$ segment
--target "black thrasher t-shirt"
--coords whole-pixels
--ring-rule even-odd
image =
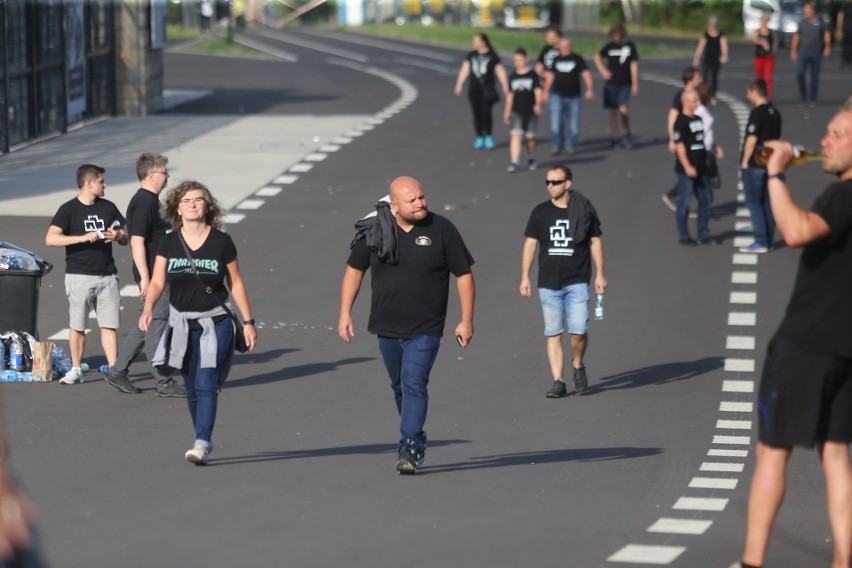
[[[545,45],[540,52],[537,61],[541,63],[546,71],[552,70],[552,64],[554,59],[560,55],[560,50],[556,47]]]
[[[756,140],[755,149],[766,141],[780,138],[781,134],[781,127],[782,123],[780,114],[771,103],[758,106],[751,111],[746,128],[745,137],[752,136],[756,136]],[[760,166],[756,163],[753,151],[748,161],[749,167],[758,168],[766,166]]]
[[[179,311],[186,312],[202,312],[211,310],[219,306],[216,298],[223,302],[227,300],[229,293],[225,283],[227,271],[226,265],[238,257],[234,243],[229,235],[216,229],[212,228],[207,238],[198,250],[189,250],[204,286],[200,283],[190,269],[190,265],[179,239],[179,231],[172,232],[162,237],[156,255],[166,258],[166,281],[169,286],[169,300],[171,305]],[[213,295],[206,293],[205,286],[211,286]]]
[[[359,239],[352,248],[347,264],[358,270],[372,269],[372,297],[368,331],[374,334],[393,338],[408,339],[423,335],[442,336],[445,323],[449,290],[449,274],[460,276],[470,272],[474,261],[456,228],[448,219],[430,212],[424,220],[416,225],[408,233],[396,227],[399,263],[395,265],[380,262],[376,254],[369,249],[364,239]]]
[[[610,42],[603,47],[599,53],[607,68],[612,73],[612,77],[609,83],[618,86],[628,86],[632,85],[630,69],[630,63],[639,59],[637,50],[632,41],[627,41],[623,45],[619,45],[614,42]]]
[[[554,81],[551,90],[562,97],[579,97],[581,94],[581,75],[587,68],[584,58],[577,54],[573,53],[567,56],[558,56],[553,62]]]
[[[140,187],[129,203],[127,210],[127,226],[129,237],[143,237],[149,274],[152,270],[160,240],[170,229],[170,224],[160,217],[160,202],[157,194]],[[135,263],[133,261],[132,268],[134,279],[138,284],[141,278]]]
[[[549,200],[536,206],[531,213],[523,236],[539,241],[538,269],[538,288],[558,290],[572,284],[589,282],[591,274],[590,238],[602,236],[599,219],[593,205],[580,192],[572,191],[567,209],[558,207]]]
[[[831,232],[828,238],[806,245],[802,252],[792,295],[778,333],[783,336],[794,341],[807,350],[852,359],[852,267],[852,180],[832,184],[815,201],[812,210],[825,220]]]
[[[97,197],[92,205],[83,204],[77,197],[61,205],[50,224],[60,228],[65,236],[80,236],[95,231],[104,231],[111,228],[117,220],[119,228],[125,226],[125,220],[116,206],[110,201]],[[106,243],[102,240],[97,240],[93,243],[80,243],[66,246],[66,274],[109,275],[117,273],[112,251],[112,243]]]
[[[697,116],[689,117],[683,114],[679,114],[675,122],[673,132],[673,140],[675,144],[682,144],[686,147],[687,161],[696,169],[699,176],[703,174],[706,168],[706,148],[704,142],[704,127],[702,119]],[[677,156],[675,159],[675,172],[679,174],[685,174],[683,166]]]
[[[524,117],[529,117],[534,114],[535,96],[535,89],[540,89],[541,87],[538,75],[531,70],[521,75],[514,71],[509,78],[509,85],[513,95],[512,112]]]

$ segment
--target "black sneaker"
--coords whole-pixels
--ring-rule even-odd
[[[186,398],[187,396],[186,390],[184,386],[177,383],[176,381],[172,380],[166,384],[157,388],[156,392],[156,396],[161,397]]]
[[[417,467],[423,464],[425,457],[425,449],[416,450],[413,446],[407,446],[399,453],[396,465],[396,469],[399,474],[411,475],[415,474]]]
[[[721,240],[711,237],[705,237],[698,240],[697,242],[699,245],[703,245],[716,246],[721,244]]]
[[[573,369],[574,373],[573,377],[573,381],[575,388],[577,394],[583,394],[588,388],[588,379],[586,373],[585,366]]]
[[[685,237],[687,238],[681,238],[679,241],[679,245],[691,247],[695,247],[699,243],[693,239],[689,237]]]
[[[564,381],[560,380],[554,380],[551,389],[547,392],[546,397],[549,398],[561,398],[567,396],[567,390]]]
[[[137,394],[142,392],[142,390],[134,386],[129,380],[125,373],[110,372],[105,375],[104,380],[111,385],[123,393],[132,394]]]

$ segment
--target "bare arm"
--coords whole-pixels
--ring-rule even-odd
[[[673,137],[674,135],[674,125],[676,121],[677,117],[679,113],[677,109],[673,107],[671,107],[668,112],[667,118],[668,144],[668,149],[670,153],[675,153],[675,145]]]
[[[347,265],[347,267],[342,280],[338,329],[338,333],[342,340],[349,343],[354,335],[354,324],[351,317],[351,311],[360,289],[365,271],[359,270]]]
[[[244,282],[239,271],[238,259],[235,259],[226,265],[227,271],[226,275],[231,295],[245,321],[252,319],[251,310]],[[255,325],[252,324],[244,326],[244,331],[246,343],[250,351],[253,351],[257,343],[257,330]]]
[[[455,329],[455,333],[457,337],[461,337],[462,347],[467,347],[472,339],[474,331],[473,320],[475,297],[475,282],[472,273],[469,272],[456,278],[461,310],[461,320]]]
[[[800,39],[798,32],[793,35],[790,50],[790,57],[791,61],[796,61],[798,58],[798,48]]]
[[[534,105],[534,113],[537,117],[541,112],[541,106],[544,101],[544,96],[543,89],[541,87],[534,89],[535,102]]]
[[[595,266],[595,279],[594,284],[596,293],[604,293],[608,284],[608,282],[605,276],[604,250],[601,237],[592,237],[590,241],[590,250],[593,262]]]
[[[504,123],[508,125],[511,123],[511,111],[514,97],[514,93],[510,90],[506,95],[505,101],[504,116],[503,114]]]
[[[728,43],[727,36],[723,35],[720,40],[721,50],[721,55],[720,62],[725,65],[728,61],[728,57],[729,47]]]
[[[630,64],[631,82],[631,92],[633,96],[637,96],[639,89],[638,64],[637,60],[633,60]]]
[[[499,62],[495,67],[495,73],[500,84],[502,88],[504,94],[508,94],[509,90],[508,79],[505,67]]]
[[[147,293],[148,286],[150,281],[150,275],[148,269],[145,242],[144,236],[132,236],[130,239],[130,245],[133,261],[140,275],[140,290],[139,297],[144,300]]]
[[[534,260],[538,244],[537,240],[528,236],[523,245],[521,264],[521,282],[519,288],[520,294],[525,297],[531,297],[531,292],[530,273]]]
[[[786,182],[777,177],[771,177],[768,181],[768,189],[772,212],[778,229],[784,238],[786,244],[791,247],[800,247],[825,238],[829,236],[831,232],[827,223],[819,214],[801,208],[794,203]],[[767,141],[766,146],[774,150],[767,166],[767,173],[771,175],[784,172],[792,161],[794,153],[791,143],[783,141]]]
[[[823,55],[827,57],[830,55],[831,47],[831,41],[832,41],[830,32],[827,26],[824,32],[824,37],[823,41],[824,41]]]
[[[585,99],[590,100],[594,99],[593,80],[592,75],[590,70],[586,68],[581,74],[585,84]]]
[[[454,90],[455,96],[460,96],[462,93],[462,87],[468,77],[470,73],[470,62],[466,59],[459,70]]]
[[[605,81],[609,81],[612,76],[611,72],[609,71],[603,63],[600,53],[596,53],[593,58],[594,63],[599,73],[604,80]]]
[[[688,159],[685,143],[676,143],[675,146],[676,151],[675,153],[678,160],[683,168],[685,173],[688,177],[693,178],[697,176],[697,171],[691,164]]]
[[[85,243],[87,242],[92,243],[98,241],[99,235],[95,232],[91,232],[78,236],[71,236],[65,235],[62,229],[52,224],[48,230],[45,240],[46,246],[53,247],[63,247],[71,245]]]
[[[742,159],[740,166],[742,168],[748,168],[748,162],[752,155],[755,149],[756,145],[757,137],[753,135],[746,136],[743,146]]]
[[[138,326],[140,330],[147,332],[152,318],[153,307],[162,294],[165,285],[166,277],[166,258],[162,256],[157,256],[155,261],[148,288],[142,313],[140,316]]]
[[[693,64],[694,68],[699,66],[700,59],[705,47],[706,43],[706,38],[702,35],[699,40],[694,53],[693,60]]]

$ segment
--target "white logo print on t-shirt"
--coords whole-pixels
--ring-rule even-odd
[[[573,256],[574,250],[570,245],[573,240],[569,233],[570,222],[566,219],[556,221],[555,225],[550,227],[550,240],[552,245],[548,250],[548,255],[555,256]]]
[[[103,219],[96,215],[89,215],[84,221],[84,230],[87,232],[103,232],[105,227],[105,223]]]

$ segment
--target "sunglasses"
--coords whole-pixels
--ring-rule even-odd
[[[554,180],[547,179],[546,181],[545,179],[545,185],[547,186],[564,184],[567,180],[568,179]]]

